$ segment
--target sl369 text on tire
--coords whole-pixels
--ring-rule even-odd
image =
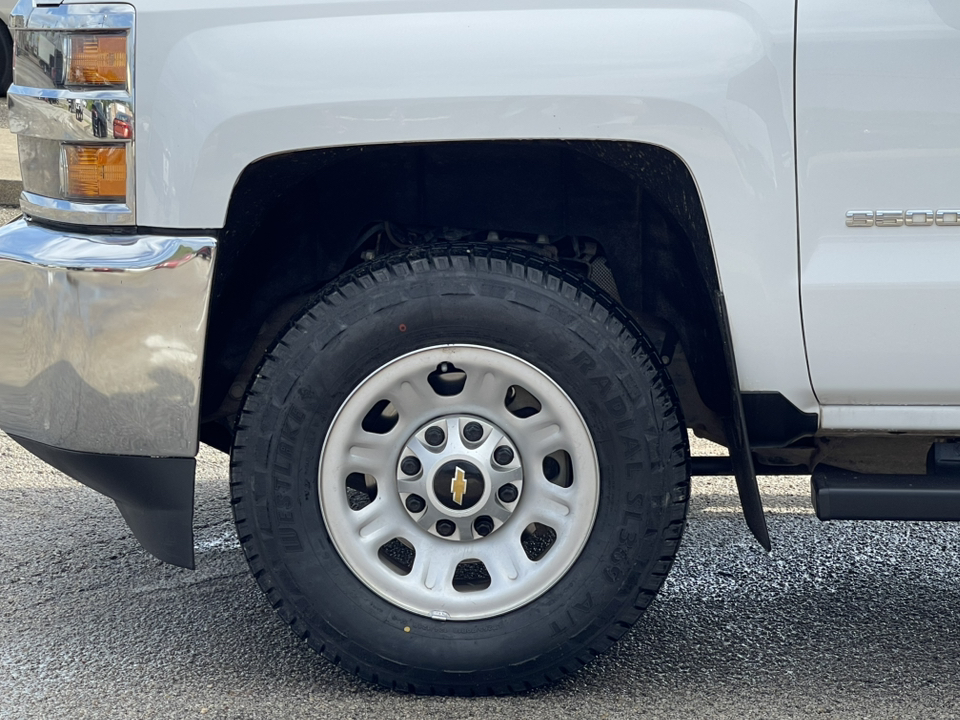
[[[278,613],[318,652],[364,678],[390,687],[422,693],[499,694],[527,689],[576,670],[615,641],[637,620],[663,582],[676,551],[684,523],[689,483],[685,429],[670,381],[643,334],[609,298],[588,282],[538,257],[488,246],[457,245],[408,250],[356,268],[321,291],[268,352],[244,402],[232,457],[232,483],[237,530],[252,571]]]

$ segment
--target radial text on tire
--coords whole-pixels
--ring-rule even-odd
[[[637,619],[656,594],[672,563],[683,530],[689,486],[686,433],[671,383],[646,338],[608,296],[578,276],[535,256],[492,246],[436,246],[393,254],[355,269],[322,290],[268,352],[244,400],[232,456],[232,490],[238,533],[252,572],[280,616],[319,653],[364,678],[403,691],[450,694],[498,694],[521,691],[572,673],[615,642]]]

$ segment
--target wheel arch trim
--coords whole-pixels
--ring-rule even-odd
[[[617,153],[617,160],[605,159],[608,167],[636,184],[668,210],[688,240],[692,255],[690,271],[699,273],[705,289],[702,312],[712,314],[717,336],[715,362],[724,369],[715,382],[718,408],[731,448],[748,523],[765,545],[769,545],[747,438],[747,431],[740,398],[741,387],[725,295],[722,290],[717,261],[699,188],[689,166],[678,155],[663,147],[638,143],[529,141],[516,144],[491,141],[463,143],[442,143],[406,144],[312,150],[270,157],[248,167],[235,188],[228,223],[222,235],[220,262],[214,295],[223,307],[211,307],[211,337],[237,337],[237,333],[222,330],[226,298],[232,297],[220,283],[231,283],[231,263],[243,247],[257,247],[255,217],[250,214],[261,187],[273,187],[281,197],[285,191],[279,184],[281,177],[294,184],[315,173],[329,173],[337,177],[347,177],[351,164],[361,167],[379,157],[386,157],[388,162],[422,165],[422,160],[413,158],[420,152],[439,153],[448,148],[456,152],[517,145],[527,150],[561,148],[597,159]],[[249,377],[222,378],[220,382],[209,382],[205,372],[204,416],[210,418],[227,389],[244,388]],[[257,360],[250,355],[259,347],[252,338],[246,362],[237,353],[233,372],[253,371]],[[287,218],[299,202],[279,203]],[[317,281],[321,285],[340,271],[334,271],[332,276]],[[250,330],[254,333],[266,316]],[[266,306],[282,301],[279,296]],[[218,358],[210,355],[211,367]],[[652,176],[663,182],[650,181]]]

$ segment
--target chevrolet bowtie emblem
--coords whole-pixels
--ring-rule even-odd
[[[451,481],[451,492],[454,502],[458,505],[462,505],[463,497],[467,490],[467,482],[464,469],[456,466],[454,478]]]

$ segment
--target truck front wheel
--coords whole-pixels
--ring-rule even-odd
[[[324,289],[268,353],[244,401],[232,456],[233,499],[239,536],[253,574],[280,616],[319,653],[370,681],[414,693],[499,694],[527,689],[576,670],[615,641],[636,621],[662,584],[677,549],[685,518],[689,481],[685,430],[669,379],[642,334],[601,290],[538,257],[486,246],[439,246],[392,255],[351,272]]]

